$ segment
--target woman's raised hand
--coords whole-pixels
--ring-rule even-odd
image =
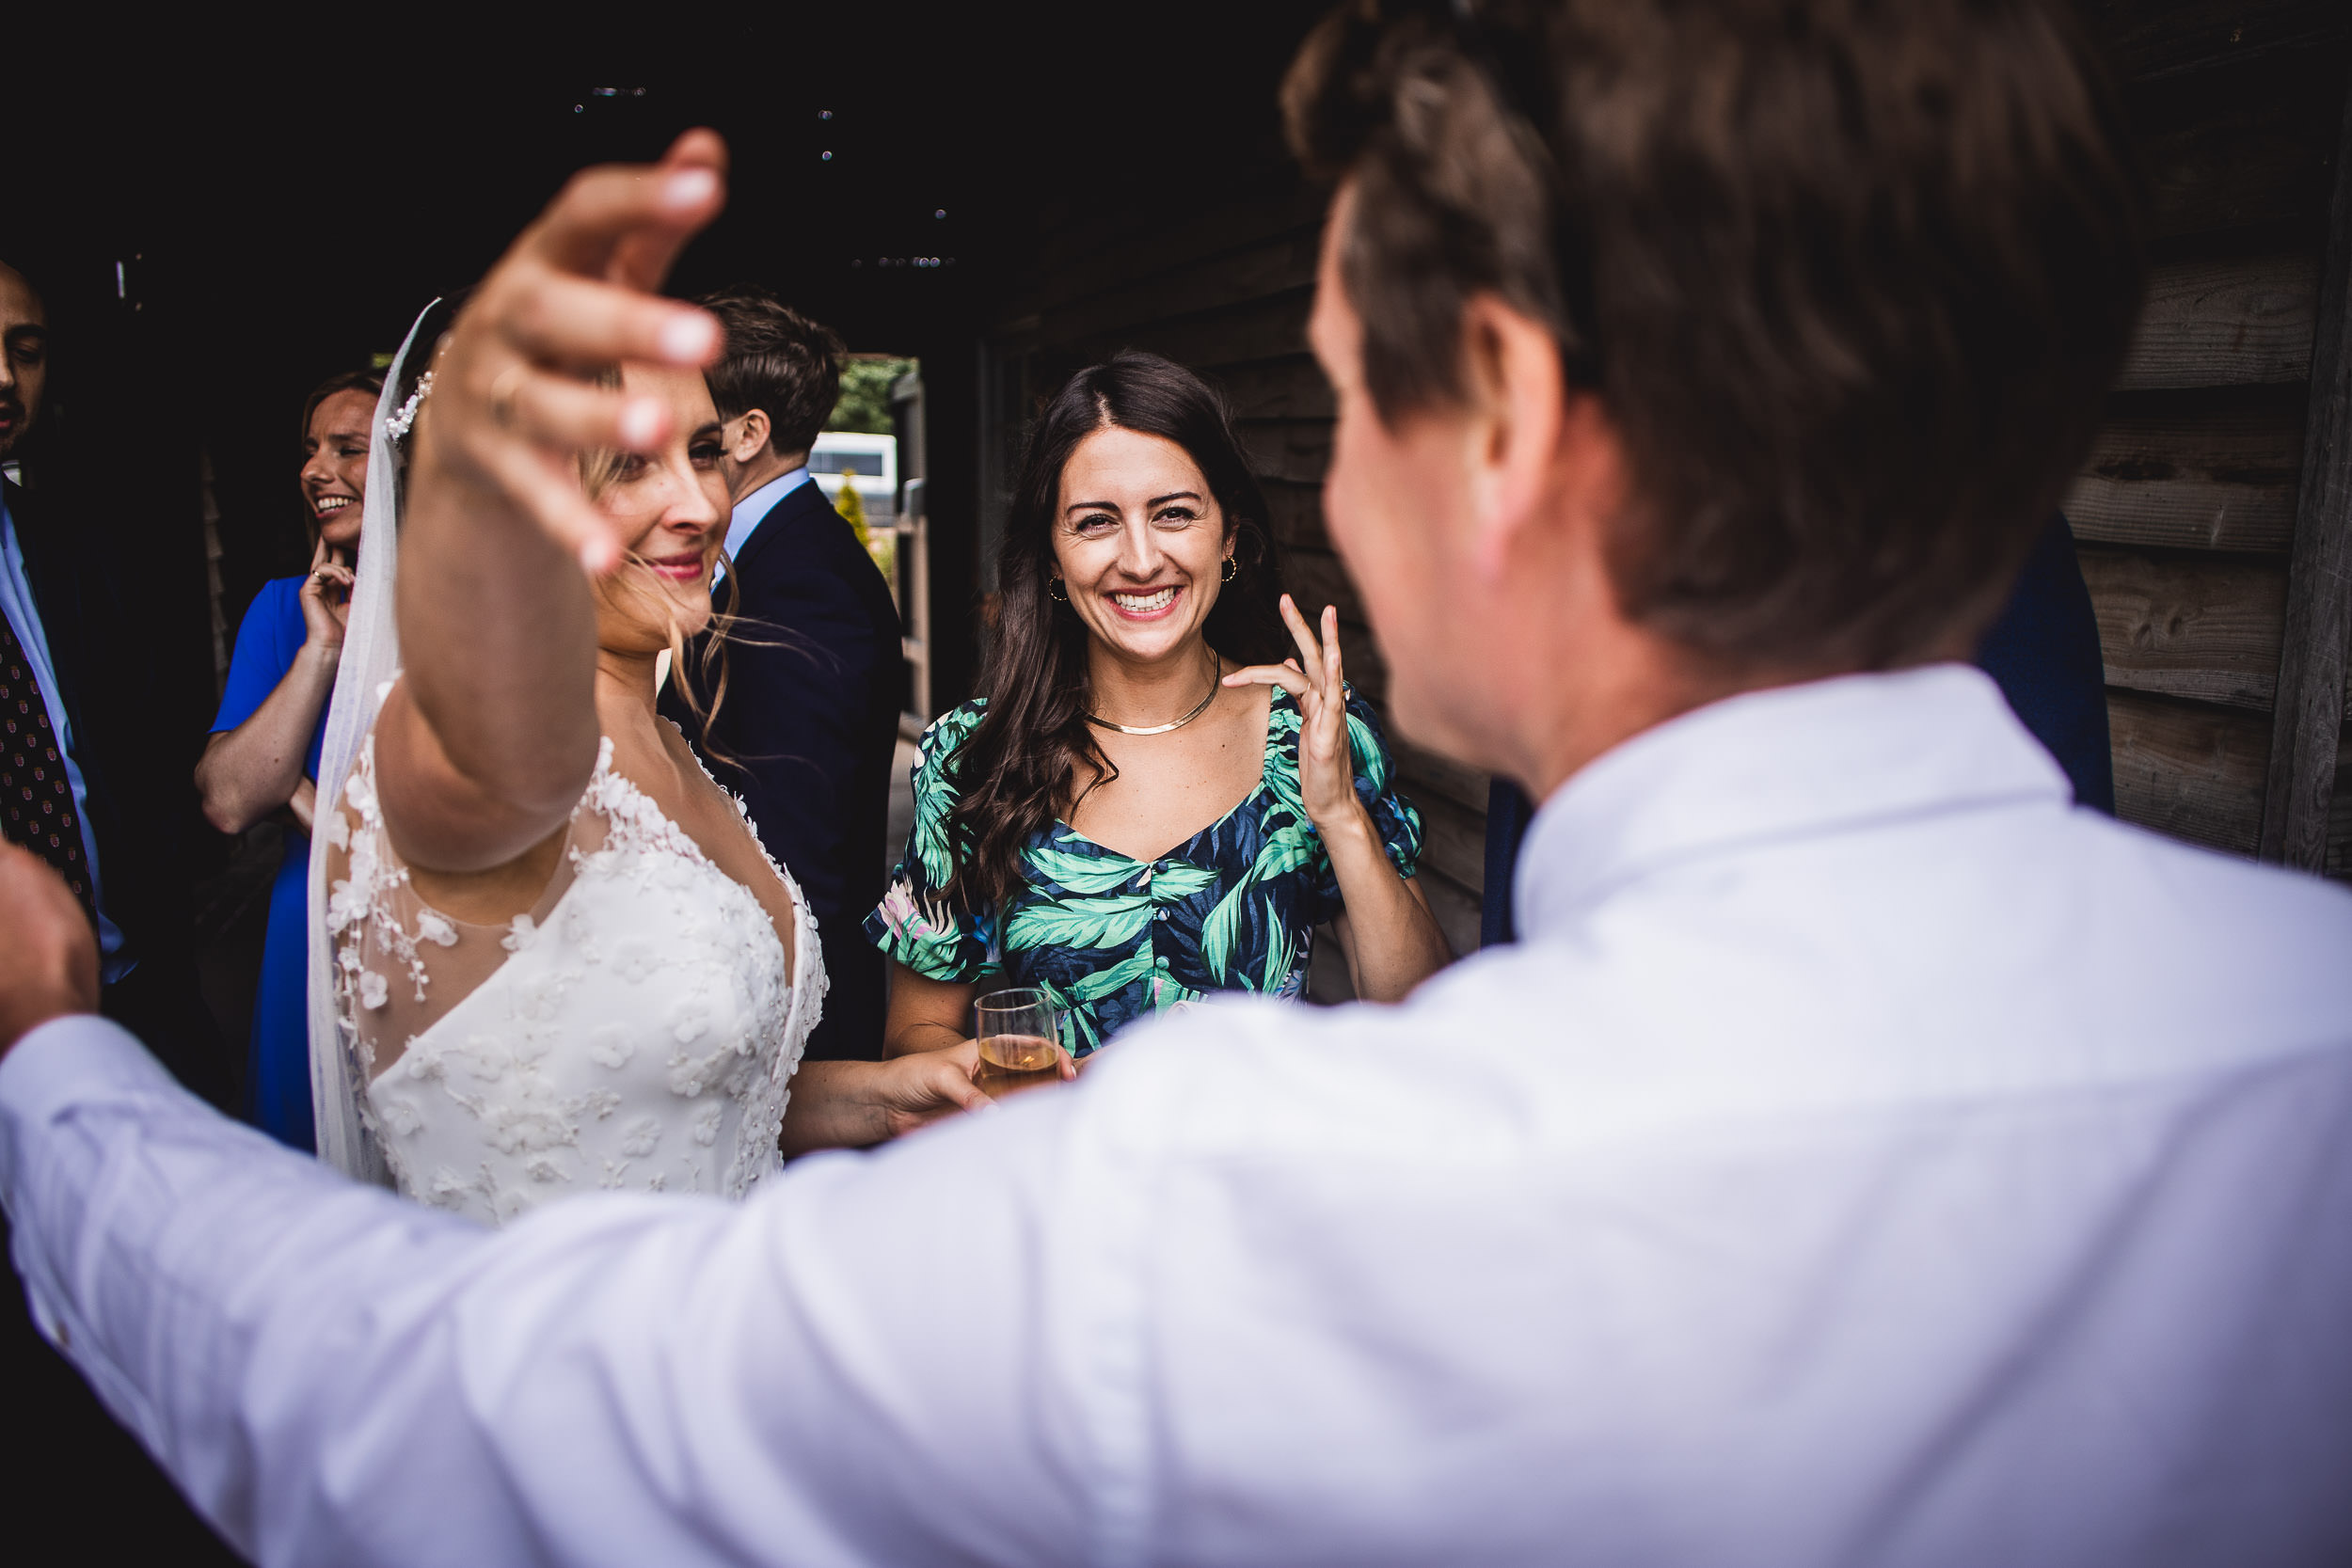
[[[314,548],[310,570],[297,597],[305,626],[306,641],[324,652],[339,652],[343,641],[348,600],[355,582],[353,572],[338,559],[338,554],[322,538]]]
[[[1225,675],[1224,685],[1279,685],[1296,695],[1303,718],[1298,742],[1298,765],[1303,805],[1319,832],[1327,835],[1364,813],[1355,790],[1336,608],[1326,606],[1321,619],[1320,639],[1287,593],[1280,598],[1280,612],[1301,653],[1279,665],[1252,665]]]
[[[575,455],[587,449],[649,450],[669,435],[670,415],[662,404],[594,384],[596,372],[628,360],[696,368],[713,360],[722,348],[722,328],[707,312],[655,294],[678,251],[723,205],[724,145],[714,133],[702,129],[682,135],[657,166],[604,166],[580,172],[505,253],[461,311],[441,348],[416,435],[419,469],[458,483],[532,521],[596,574],[619,563],[621,544],[584,493]]]

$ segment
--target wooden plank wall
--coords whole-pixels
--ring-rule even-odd
[[[2345,87],[2347,5],[2308,0],[2085,0],[2122,79],[2153,193],[2153,276],[2146,314],[2093,454],[2068,501],[2105,647],[2120,811],[2128,819],[2205,845],[2250,856],[2259,844],[2326,222]],[[1046,264],[991,346],[1019,384],[1042,396],[1076,369],[1127,345],[1153,350],[1194,367],[1227,388],[1267,492],[1290,584],[1306,605],[1337,604],[1349,678],[1377,704],[1387,678],[1354,591],[1323,530],[1318,489],[1329,451],[1331,402],[1304,343],[1322,200],[1288,176],[1270,148],[1259,185],[1176,224],[1146,203],[1114,222],[1098,211],[1040,246]],[[1400,742],[1404,777],[1429,827],[1424,881],[1457,952],[1476,947],[1486,780]],[[2352,729],[2347,729],[2328,838],[2328,871],[2352,878]]]
[[[2313,335],[2344,104],[2350,7],[2300,0],[2089,0],[2086,8],[2121,77],[2150,182],[2152,277],[2141,325],[2089,465],[2066,501],[2099,620],[2106,673],[2119,810],[2125,818],[2233,853],[2252,856],[2261,843],[2310,394]],[[2352,776],[2340,767],[2326,860],[2330,875],[2351,876]]]

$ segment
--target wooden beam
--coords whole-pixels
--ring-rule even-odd
[[[1041,331],[1052,338],[1073,341],[1094,339],[1129,330],[1140,324],[1224,308],[1311,285],[1315,275],[1320,226],[1309,226],[1267,241],[1199,260],[1174,270],[1155,273],[1086,299],[1041,311]]]
[[[1108,332],[1066,345],[1085,363],[1129,345],[1158,353],[1194,369],[1219,375],[1222,368],[1304,353],[1311,290],[1304,287],[1241,304],[1166,321],[1138,324],[1129,329]]]
[[[1489,776],[1445,756],[1422,749],[1391,733],[1388,736],[1400,774],[1412,787],[1408,792],[1417,802],[1426,795],[1442,797],[1484,817],[1489,796]]]
[[[2288,583],[2286,612],[2260,849],[2263,860],[2312,871],[2323,867],[2344,709],[2348,641],[2352,641],[2352,90],[2346,91],[2314,338],[2303,468]]]
[[[2178,261],[2153,268],[2137,329],[2115,386],[2122,390],[2301,383],[2310,376],[2319,258],[2296,249],[2264,256]]]
[[[1332,545],[1325,526],[1321,506],[1320,485],[1264,481],[1261,487],[1268,505],[1267,524],[1279,547],[1285,553],[1296,549],[1331,550]]]
[[[1481,889],[1462,887],[1433,868],[1421,873],[1420,885],[1429,898],[1432,911],[1456,958],[1478,950],[1482,921]]]
[[[2141,546],[2274,554],[2282,561],[2292,543],[2306,409],[2304,387],[2118,394],[2093,445],[2089,464],[2065,499],[2064,509],[2078,540]]]
[[[1237,418],[1248,420],[1302,419],[1331,419],[1336,410],[1327,382],[1311,355],[1302,353],[1224,369],[1213,377],[1227,391]]]
[[[2342,0],[2081,0],[2081,5],[2121,77],[2143,81],[2232,63],[2269,54],[2308,48],[2344,36],[2345,19]]]
[[[2118,815],[2127,821],[2238,855],[2253,856],[2260,839],[2269,725],[2258,715],[2111,689],[2108,707]]]
[[[2158,240],[2252,230],[2308,234],[2324,231],[2332,171],[2328,163],[2335,136],[2332,71],[2322,76],[2311,69],[2310,55],[2271,55],[2263,67],[2181,79],[2162,89],[2142,89],[2133,114],[2141,161],[2149,175],[2151,237]]]
[[[1438,795],[1419,796],[1406,792],[1422,815],[1424,832],[1422,864],[1447,877],[1475,896],[1483,888],[1485,870],[1486,816],[1483,811],[1473,813]]]
[[[2280,659],[2286,574],[2277,562],[2204,555],[2161,554],[2085,545],[2077,554],[2096,614],[2107,685],[2269,713]]]
[[[1334,424],[1328,418],[1305,420],[1243,420],[1236,422],[1236,434],[1250,459],[1252,470],[1262,479],[1319,485],[1328,466]]]
[[[1168,225],[1167,198],[1159,191],[1138,192],[1129,200],[1108,206],[1089,199],[1070,225],[1041,237],[1038,254],[1054,258],[1050,274],[1009,301],[1004,316],[1071,307],[1146,279],[1178,274],[1303,228],[1319,228],[1328,195],[1300,179],[1288,165],[1259,182],[1259,188],[1218,205],[1210,220]]]
[[[2119,544],[2282,555],[2291,544],[2295,508],[2294,485],[2261,487],[2185,478],[2133,483],[2088,473],[2078,478],[2064,499],[2063,509],[2077,539]]]

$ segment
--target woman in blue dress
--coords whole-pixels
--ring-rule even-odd
[[[1452,957],[1415,878],[1422,836],[1419,813],[1396,791],[1392,761],[1372,709],[1344,687],[1333,610],[1316,632],[1280,591],[1264,503],[1217,395],[1190,372],[1152,355],[1125,354],[1077,374],[1040,418],[1024,462],[998,568],[1002,608],[980,698],[946,714],[926,732],[914,778],[915,821],[904,859],[866,932],[894,962],[885,1049],[892,1055],[961,1044],[977,993],[1007,986],[1045,989],[1063,1010],[1063,1046],[1084,1058],[1128,1022],[1221,990],[1298,995],[1315,927],[1329,923],[1360,997],[1395,1000]]]
[[[307,995],[307,875],[324,721],[343,641],[343,619],[362,526],[371,424],[381,383],[375,375],[352,372],[330,379],[311,393],[304,408],[302,493],[316,540],[308,575],[266,582],[243,617],[218,714],[195,776],[207,817],[220,831],[237,834],[280,810],[288,815],[283,859],[273,884],[262,972],[255,1002],[244,1092],[246,1118],[281,1141],[310,1153],[313,1148]]]

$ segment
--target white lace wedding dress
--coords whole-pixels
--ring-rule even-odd
[[[360,1120],[405,1195],[496,1226],[568,1193],[601,1188],[741,1195],[776,1165],[788,1082],[819,1013],[826,983],[815,921],[797,884],[776,866],[792,902],[797,975],[787,979],[785,950],[759,899],[723,872],[644,793],[612,768],[609,738],[571,824],[561,865],[532,911],[502,926],[467,925],[421,903],[388,841],[376,798],[372,737],[361,747],[339,812],[328,814],[328,923],[339,1032],[351,1056]]]

